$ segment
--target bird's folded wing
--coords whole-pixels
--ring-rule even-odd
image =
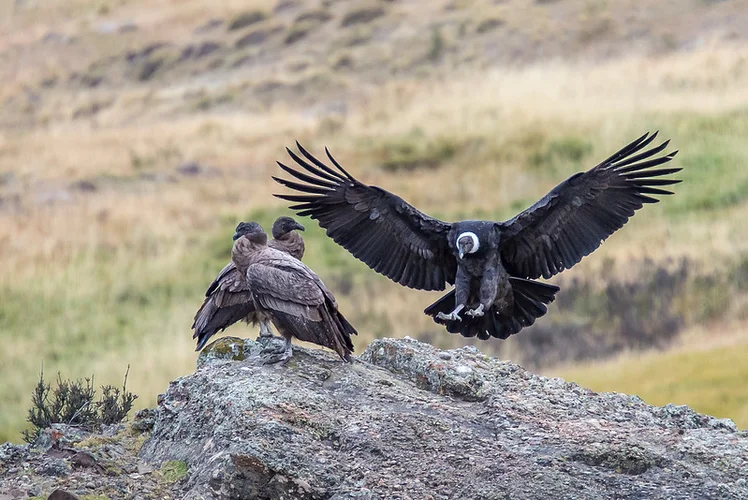
[[[250,265],[247,271],[247,278],[255,298],[266,309],[279,311],[314,321],[320,321],[321,317],[318,308],[324,304],[325,296],[315,280],[308,274],[292,267],[284,267],[280,265],[269,265],[261,263]]]
[[[206,293],[206,298],[194,317],[192,329],[202,330],[212,325],[217,329],[224,328],[242,319],[255,310],[249,284],[231,262],[221,272],[211,285]]]
[[[234,266],[230,267],[226,266],[226,271],[219,275],[218,282],[211,295],[218,296],[222,296],[219,300],[219,305],[228,305],[236,303],[243,298],[247,300],[251,300],[250,292],[251,288],[246,278],[242,276],[238,269]]]
[[[656,133],[642,136],[587,172],[576,174],[560,184],[538,202],[509,221],[498,223],[502,237],[500,245],[503,262],[510,275],[532,279],[540,277],[548,278],[563,270],[571,267],[597,248],[606,238],[625,224],[632,215],[646,203],[654,203],[660,201],[650,195],[667,195],[673,193],[659,187],[675,184],[681,181],[662,177],[680,171],[680,168],[653,168],[671,161],[677,151],[661,156],[669,141],[648,150],[644,150],[656,137]]]
[[[277,182],[303,194],[284,194],[275,196],[297,204],[290,206],[301,215],[316,219],[332,239],[374,270],[407,287],[428,290],[443,290],[447,283],[455,283],[456,262],[450,251],[447,235],[452,225],[427,216],[400,198],[379,187],[366,185],[358,181],[345,171],[326,150],[329,159],[337,170],[318,160],[297,143],[303,159],[288,149],[289,154],[301,169],[295,169],[278,162],[280,167],[300,182],[273,177]]]

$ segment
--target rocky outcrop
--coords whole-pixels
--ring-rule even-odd
[[[651,407],[635,396],[595,393],[562,380],[536,376],[517,365],[484,356],[474,347],[443,351],[413,340],[380,339],[372,343],[356,363],[346,365],[328,352],[295,348],[295,355],[286,365],[262,366],[258,358],[259,345],[252,341],[223,339],[201,357],[197,372],[173,382],[161,399],[151,435],[139,455],[156,466],[167,460],[182,460],[190,466],[183,484],[186,498],[414,498],[592,498],[748,498],[748,432],[739,432],[731,421],[700,415],[683,406]]]
[[[259,343],[230,337],[218,340],[200,355],[196,372],[172,382],[155,410],[141,411],[131,427],[107,429],[105,436],[81,435],[63,426],[46,432],[34,447],[6,445],[0,446],[0,499],[6,494],[47,496],[59,487],[75,494],[105,494],[111,498],[262,499],[453,499],[617,498],[624,499],[748,499],[748,431],[738,431],[732,422],[701,415],[684,406],[652,407],[635,396],[595,393],[573,384],[534,375],[515,364],[484,356],[474,347],[443,351],[413,340],[377,339],[353,364],[344,364],[332,353],[296,347],[294,357],[285,365],[262,365]]]

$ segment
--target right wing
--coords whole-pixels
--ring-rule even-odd
[[[282,169],[303,183],[273,177],[277,182],[303,194],[286,194],[274,196],[297,204],[290,206],[301,216],[308,216],[319,221],[320,226],[326,229],[327,235],[374,270],[407,287],[426,290],[444,290],[447,283],[454,284],[457,263],[450,249],[447,236],[451,225],[424,214],[400,198],[381,188],[363,184],[346,172],[325,149],[329,159],[338,170],[334,170],[317,159],[296,143],[306,161],[287,148],[289,155],[306,173],[277,162]]]

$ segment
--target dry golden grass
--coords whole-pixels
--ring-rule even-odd
[[[748,47],[722,45],[660,57],[639,56],[597,64],[559,62],[467,73],[442,79],[407,79],[356,89],[343,116],[319,117],[293,105],[276,104],[264,112],[228,111],[195,113],[185,106],[190,89],[179,85],[167,87],[127,86],[117,90],[116,101],[91,120],[71,120],[76,110],[93,99],[109,99],[110,91],[93,89],[76,95],[52,92],[45,103],[46,121],[31,129],[0,128],[0,172],[13,172],[13,180],[0,185],[2,199],[18,198],[17,206],[0,210],[0,364],[7,368],[0,389],[0,439],[19,439],[29,395],[43,360],[46,373],[61,370],[66,378],[96,374],[97,382],[118,384],[128,363],[132,365],[128,387],[140,395],[139,406],[151,406],[170,380],[193,369],[196,356],[189,328],[203,291],[228,256],[230,230],[238,219],[252,216],[271,221],[284,207],[270,194],[280,189],[269,177],[279,172],[274,163],[297,138],[316,154],[327,144],[342,164],[361,180],[389,188],[428,213],[448,219],[465,217],[508,217],[529,205],[570,174],[590,166],[645,131],[659,128],[681,152],[676,161],[687,166],[675,197],[641,212],[624,230],[568,274],[594,276],[597,262],[609,256],[622,261],[644,256],[663,257],[687,255],[714,267],[747,251],[746,198],[730,191],[747,185],[745,135],[748,131]],[[373,337],[439,331],[420,311],[439,295],[402,289],[369,272],[310,227],[308,261],[339,295],[342,310],[359,327],[358,353]],[[200,1],[135,2],[110,2],[110,12],[162,30],[173,40],[189,34],[188,23],[258,7],[271,9],[273,2],[227,2],[213,10]],[[453,146],[456,154],[437,168],[393,173],[380,168],[382,152],[391,144],[431,142]],[[53,14],[72,20],[92,6],[88,0],[50,3],[44,13],[33,9],[13,18],[14,28],[0,37],[1,46],[44,35]],[[590,148],[580,163],[564,159],[534,167],[528,159],[567,137],[587,142]],[[32,64],[15,68],[8,92],[48,70]],[[187,159],[212,167],[210,175],[182,178],[174,168]],[[232,92],[254,76],[240,75],[230,80],[212,82],[212,94]],[[93,182],[96,192],[79,192],[69,186],[78,179]],[[723,200],[705,210],[688,208],[705,200]],[[229,331],[234,335],[254,336],[243,324]],[[460,340],[442,332],[444,347]]]
[[[742,429],[748,428],[748,394],[744,382],[748,373],[748,366],[744,361],[748,355],[748,338],[745,324],[737,323],[728,325],[712,325],[708,328],[700,327],[698,332],[690,332],[679,346],[665,353],[628,353],[613,361],[589,363],[570,367],[558,367],[546,371],[546,376],[558,376],[597,391],[612,391],[638,395],[649,404],[664,405],[669,403],[689,405],[697,411],[723,418],[731,418]]]

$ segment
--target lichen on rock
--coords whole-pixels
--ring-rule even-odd
[[[573,498],[687,498],[740,498],[748,494],[748,486],[736,482],[748,461],[748,432],[738,432],[727,423],[688,410],[651,407],[635,396],[599,394],[562,380],[539,377],[512,363],[488,357],[473,347],[444,351],[411,339],[380,339],[373,342],[353,364],[342,363],[330,353],[294,346],[293,363],[264,366],[256,355],[263,347],[251,340],[231,339],[198,365],[197,371],[172,383],[160,400],[152,435],[141,450],[140,458],[157,465],[169,460],[182,460],[190,466],[183,484],[186,498]]]
[[[252,340],[222,338],[200,354],[196,372],[171,382],[156,408],[138,413],[132,427],[113,427],[98,435],[59,426],[46,432],[34,446],[0,445],[0,496],[10,490],[27,496],[44,496],[58,488],[79,496],[104,495],[110,498],[259,499],[430,498],[434,499],[555,498],[701,498],[748,499],[748,431],[738,431],[732,422],[703,415],[683,406],[652,407],[637,397],[613,393],[598,394],[560,379],[536,376],[513,363],[487,357],[473,347],[444,351],[411,339],[378,339],[350,364],[341,362],[334,353],[295,346],[293,359],[284,365],[264,365],[259,354],[264,346]]]

